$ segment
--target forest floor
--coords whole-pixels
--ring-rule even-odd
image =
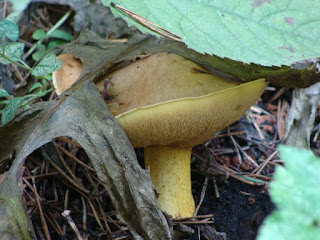
[[[256,105],[251,108],[248,113],[234,124],[215,135],[212,139],[193,149],[192,164],[192,186],[194,198],[197,205],[198,217],[191,219],[172,219],[173,227],[180,231],[180,239],[207,239],[254,240],[259,228],[265,219],[275,208],[268,195],[269,185],[275,170],[275,166],[283,164],[277,153],[277,147],[284,138],[286,117],[291,99],[291,90],[287,89],[268,86]],[[24,185],[24,200],[38,238],[45,239],[49,236],[53,239],[76,239],[76,232],[80,233],[83,239],[133,239],[125,224],[118,220],[110,199],[95,173],[84,150],[75,142],[71,139],[61,137],[32,153],[25,162]],[[35,41],[31,38],[32,32],[38,29],[48,30],[70,8],[62,2],[58,5],[51,4],[49,0],[43,3],[33,2],[28,8],[20,24],[20,39],[30,48]],[[75,36],[83,29],[88,28],[96,32],[102,37],[109,37],[118,38],[122,36],[110,27],[106,29],[106,25],[113,21],[111,16],[97,18],[104,10],[98,5],[88,7],[84,10],[77,9],[70,18],[62,25],[62,29]],[[117,19],[117,26],[113,29],[122,29],[125,35],[132,31]],[[12,85],[17,84],[17,76],[20,70],[9,67],[12,72]],[[143,149],[136,149],[139,162],[143,162]],[[60,214],[67,209],[71,211],[68,220]],[[80,191],[75,183],[79,184],[84,188]],[[55,97],[54,92],[47,99]],[[312,143],[317,146],[317,141]],[[40,199],[41,204],[36,203]],[[31,65],[34,60],[30,59]]]

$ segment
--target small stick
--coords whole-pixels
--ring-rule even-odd
[[[237,149],[239,149],[246,158],[247,159],[256,167],[259,165],[245,152],[242,148],[235,140],[231,135],[230,137],[235,145],[236,145]]]
[[[31,176],[22,177],[25,179],[29,179],[38,178],[51,176],[58,175],[60,174],[57,172],[54,172],[50,173],[42,174]]]
[[[213,214],[207,214],[205,215],[200,215],[191,217],[177,218],[171,218],[171,221],[174,222],[180,222],[186,220],[191,220],[204,219],[209,218],[209,219],[213,217]]]
[[[174,225],[181,223],[184,224],[210,224],[215,222],[211,220],[205,220],[203,221],[183,221],[179,222],[178,221],[176,222],[171,223]]]
[[[21,84],[22,82],[23,84],[24,80],[22,76],[21,73],[18,68],[15,64],[11,63],[11,67],[14,69],[16,76],[20,81]]]
[[[254,118],[251,116],[251,120],[255,128],[256,129],[261,140],[264,140],[265,138],[260,129]]]
[[[86,204],[84,199],[81,195],[81,197],[83,208],[83,228],[86,232],[87,230],[87,215]]]
[[[45,214],[45,216],[48,221],[55,230],[60,236],[61,236],[65,235],[63,233],[63,231],[57,221],[55,217],[50,213],[49,212],[50,216],[49,216]]]
[[[215,179],[213,179],[214,190],[215,192],[216,198],[220,198],[219,190]]]
[[[50,163],[58,172],[70,182],[73,186],[82,191],[86,193],[90,192],[89,191],[81,185],[80,186],[77,182],[73,181],[73,179],[66,174],[61,168],[51,160]]]
[[[236,167],[240,167],[238,166],[242,163],[242,159],[239,149],[240,147],[237,143],[233,137],[234,136],[230,136],[230,138],[232,141],[235,147],[235,150],[237,154],[239,161],[239,165]]]
[[[265,184],[262,184],[246,180],[237,176],[237,175],[230,174],[230,177],[232,177],[240,181],[249,185],[256,186],[261,186]]]
[[[101,204],[99,200],[97,200],[100,212],[101,215],[104,221],[106,227],[109,234],[113,233],[112,232],[109,226],[106,215]]]
[[[82,189],[86,189],[81,182],[76,176],[68,165],[65,160],[62,156],[61,152],[57,149],[57,144],[55,143],[53,143],[55,147],[57,150],[57,153],[62,164],[70,175],[71,176],[70,178],[74,180],[77,184],[77,185],[81,186]],[[89,192],[89,190],[86,191]]]
[[[198,204],[196,209],[193,215],[194,216],[196,216],[199,210],[200,206],[201,206],[204,199],[208,183],[209,177],[206,177],[203,185],[201,193],[200,198],[199,204]]]
[[[92,171],[94,171],[94,169],[83,162],[68,151],[59,145],[59,144],[55,144],[56,147],[69,157],[73,160],[75,161],[82,166]]]
[[[89,199],[87,200],[92,210],[94,216],[99,226],[102,230],[105,230],[101,222],[97,212],[94,206],[90,200]]]
[[[245,133],[245,131],[234,131],[236,132],[232,132],[223,134],[216,135],[211,138],[213,139],[223,137],[229,136],[238,135]]]
[[[111,3],[110,5],[117,9],[126,14],[138,22],[142,25],[151,30],[159,34],[160,35],[164,36],[176,41],[181,42],[181,37],[155,24],[139,15],[120,6],[112,2]]]
[[[67,189],[65,194],[64,209],[65,210],[67,210],[68,206],[69,198],[69,189]],[[63,232],[65,236],[67,232],[67,226],[64,222],[63,227]]]
[[[50,240],[51,238],[47,224],[44,216],[40,201],[38,193],[36,187],[34,179],[33,180],[33,186],[35,197],[36,202],[39,212],[40,217],[44,232],[45,232],[45,236],[46,240]]]
[[[71,211],[69,210],[65,210],[60,214],[64,217],[65,217],[68,222],[70,226],[74,231],[78,239],[79,240],[84,240],[79,231],[73,220],[70,215]]]
[[[252,174],[256,173],[258,176],[263,169],[264,169],[267,164],[278,152],[278,150],[277,150],[275,151],[262,163],[255,169],[254,170],[251,174]]]

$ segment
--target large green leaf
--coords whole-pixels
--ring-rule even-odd
[[[272,199],[279,209],[274,211],[265,221],[260,231],[258,240],[267,240],[271,239],[284,240],[289,239],[293,240],[308,239],[320,239],[320,176],[319,172],[320,166],[320,159],[315,156],[311,151],[303,150],[299,150],[291,147],[281,146],[280,149],[281,157],[284,161],[286,167],[277,167],[273,183],[271,183],[270,192]]]
[[[229,58],[247,63],[252,62],[268,66],[290,65],[293,61],[309,58],[320,57],[320,28],[318,27],[320,19],[320,2],[316,0],[278,0],[226,1],[208,0],[204,1],[194,0],[164,0],[152,1],[142,0],[138,1],[126,0],[114,0],[113,2],[137,14],[179,36],[191,48],[201,53],[207,53]],[[134,25],[144,32],[150,31],[114,7],[110,7],[115,16],[124,18],[130,25]],[[101,0],[106,6],[110,6],[110,0]]]
[[[5,106],[1,115],[1,126],[3,126],[9,122],[11,120],[12,120],[16,113],[20,105],[22,100],[23,100],[23,97],[14,97],[16,98],[12,98],[9,103]]]
[[[62,65],[61,61],[58,59],[54,53],[48,53],[47,55],[43,57],[43,58],[40,62],[34,69],[31,73],[35,76],[45,76],[60,68]]]
[[[2,38],[6,37],[13,41],[16,41],[18,39],[19,35],[19,30],[18,26],[14,23],[6,19],[0,21],[0,38]]]
[[[11,42],[5,44],[3,49],[1,49],[0,52],[0,63],[4,64],[8,64],[11,62],[2,56],[5,56],[10,59],[17,62],[21,60],[21,56],[24,48],[24,43],[16,42]],[[4,50],[4,52],[2,51],[3,50]]]
[[[14,11],[21,12],[25,9],[30,2],[30,0],[11,0],[12,3],[14,8]]]

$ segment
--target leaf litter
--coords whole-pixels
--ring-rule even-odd
[[[253,231],[248,235],[252,239],[263,219],[273,208],[268,201],[263,202],[269,210],[253,222],[250,231],[241,224],[235,229],[221,222],[225,215],[220,215],[221,207],[216,205],[222,205],[224,214],[228,209],[229,205],[220,201],[222,199],[229,201],[227,195],[231,184],[235,186],[232,191],[236,191],[241,200],[245,199],[245,206],[257,205],[262,196],[266,196],[267,190],[266,185],[272,178],[275,166],[283,164],[277,154],[277,146],[284,136],[284,130],[290,92],[286,90],[269,87],[258,104],[252,107],[248,113],[247,118],[240,119],[237,123],[222,131],[210,140],[194,149],[192,163],[195,189],[198,196],[199,210],[199,215],[191,219],[172,220],[172,225],[186,234],[181,239],[194,239],[195,234],[199,232],[206,239],[232,239],[240,233]],[[23,200],[27,207],[28,214],[31,218],[36,234],[42,239],[69,236],[85,239],[132,239],[133,237],[126,224],[118,219],[114,208],[101,180],[96,175],[86,153],[78,142],[68,137],[59,137],[53,141],[42,146],[26,158],[24,176],[19,175],[18,181],[22,182]],[[318,138],[314,137],[311,145],[314,147],[319,146]],[[315,136],[319,131],[312,131]],[[241,191],[242,187],[246,191]],[[209,206],[213,204],[215,208]],[[60,215],[64,211],[64,216]],[[229,211],[228,215],[232,215]]]

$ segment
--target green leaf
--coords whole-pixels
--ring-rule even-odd
[[[23,100],[23,97],[14,97],[16,98],[12,98],[8,104],[5,107],[2,112],[1,119],[1,126],[3,126],[9,122],[11,120],[12,120],[16,113],[20,105],[22,100]]]
[[[42,39],[46,37],[46,32],[41,29],[38,29],[34,31],[32,35],[32,37],[34,40],[38,40]]]
[[[8,97],[11,95],[4,89],[0,88],[0,98],[4,97]]]
[[[169,31],[177,35],[191,48],[201,53],[207,53],[229,58],[247,63],[255,62],[262,65],[271,66],[289,65],[295,61],[308,58],[315,58],[320,56],[320,44],[319,40],[320,32],[319,24],[320,18],[320,0],[284,0],[262,1],[258,0],[246,1],[239,0],[233,1],[220,1],[208,0],[204,1],[194,0],[160,0],[156,2],[144,0],[137,1],[127,0],[114,0],[113,2],[139,15]],[[110,9],[116,17],[121,17],[127,21],[130,26],[134,25],[144,32],[154,33],[114,7]],[[111,1],[103,0],[104,5],[109,6]]]
[[[277,205],[278,209],[271,214],[265,221],[259,232],[258,240],[267,240],[271,239],[284,240],[289,239],[293,240],[308,239],[320,239],[320,176],[319,172],[320,166],[320,159],[315,156],[311,151],[303,150],[299,150],[291,147],[281,146],[280,151],[281,157],[284,161],[285,167],[277,167],[273,182],[270,187],[270,194],[274,203]]]
[[[52,40],[48,43],[47,48],[49,50],[55,47],[60,46],[66,43],[64,40],[54,39],[56,40]]]
[[[11,43],[6,43],[4,47],[4,54],[1,49],[0,52],[0,54],[2,54],[14,61],[21,61],[21,56],[24,48],[24,44],[23,43],[15,42],[9,42]],[[8,64],[11,62],[4,58],[0,56],[0,63],[4,64]]]
[[[20,18],[22,14],[23,13],[18,11],[14,11],[10,13],[6,18],[6,20],[8,20],[16,24],[17,24],[20,19]]]
[[[37,43],[36,46],[37,46],[37,50],[43,51],[41,50],[46,50],[46,46],[45,45],[41,43]]]
[[[6,19],[0,21],[0,36],[2,37],[6,37],[13,41],[16,41],[18,39],[19,35],[19,30],[18,26],[14,23]]]
[[[62,65],[61,61],[58,59],[54,53],[50,53],[43,57],[43,58],[37,66],[36,66],[32,72],[32,75],[37,76],[44,76],[60,68]]]
[[[14,11],[21,12],[26,8],[30,1],[31,0],[11,0],[11,1],[13,5]]]
[[[46,51],[47,50],[41,50],[39,51],[38,51],[32,54],[32,58],[34,61],[38,61],[45,55]]]
[[[70,34],[62,30],[58,30],[60,29],[53,31],[50,35],[49,33],[49,37],[52,38],[63,39],[61,40],[71,41],[73,38],[74,37]]]
[[[38,89],[42,90],[42,86],[41,83],[37,82],[36,83],[32,85],[33,86],[29,89],[29,93],[31,93],[36,89],[40,90]]]

